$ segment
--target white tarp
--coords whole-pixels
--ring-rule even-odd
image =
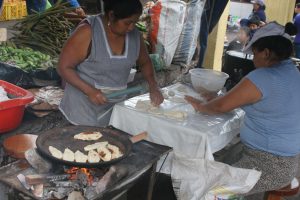
[[[151,114],[146,112],[141,111],[135,108],[136,103],[140,100],[149,100],[149,96],[148,94],[135,97],[115,105],[113,111],[110,122],[113,126],[131,134],[138,134],[139,132],[146,131],[149,133],[148,140],[160,144],[172,147],[174,152],[179,155],[185,156],[189,158],[203,158],[213,160],[213,153],[222,149],[238,134],[244,113],[241,109],[236,109],[235,111],[225,114],[212,116],[196,113],[190,104],[186,103],[183,99],[185,94],[191,95],[200,99],[200,96],[189,87],[182,84],[176,84],[163,89],[164,93],[172,91],[176,94],[172,97],[166,99],[160,107],[160,111],[181,111],[187,113],[187,118],[181,121],[167,118],[162,115]],[[168,158],[162,169],[162,172],[170,174],[171,170],[172,152],[168,157]]]
[[[230,199],[231,195],[239,194],[243,194],[249,192],[254,186],[259,179],[261,174],[259,171],[239,168],[234,167],[218,162],[202,159],[193,159],[184,157],[180,157],[176,154],[173,163],[172,171],[171,175],[174,188],[178,188],[175,192],[178,200],[205,200],[226,199]]]

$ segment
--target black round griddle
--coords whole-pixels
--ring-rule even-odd
[[[55,163],[60,164],[72,166],[89,168],[98,167],[103,167],[108,166],[121,160],[128,156],[130,152],[132,147],[132,143],[128,136],[121,131],[117,129],[113,128],[104,128],[84,126],[71,126],[63,128],[57,128],[49,130],[39,135],[36,141],[37,150],[42,156],[50,160]],[[66,147],[71,150],[75,153],[77,149],[86,154],[88,153],[84,149],[85,146],[99,142],[106,141],[113,145],[117,146],[123,154],[123,156],[113,160],[105,162],[106,161],[101,161],[97,163],[83,163],[66,161],[55,157],[49,152],[49,146],[52,146],[58,149],[63,153]],[[83,132],[88,132],[90,131],[100,131],[103,135],[100,139],[91,141],[86,141],[74,139],[74,135]]]

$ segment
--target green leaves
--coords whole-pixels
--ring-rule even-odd
[[[11,64],[27,72],[35,71],[39,69],[43,69],[44,70],[50,67],[54,67],[54,64],[50,56],[42,53],[38,51],[35,51],[29,48],[19,49],[14,47],[8,46],[0,46],[0,61],[10,64]]]

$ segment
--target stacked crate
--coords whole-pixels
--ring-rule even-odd
[[[21,0],[4,0],[0,17],[0,21],[13,20],[20,19],[27,15],[26,2],[27,1]]]

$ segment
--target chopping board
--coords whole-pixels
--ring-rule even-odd
[[[36,147],[36,140],[38,136],[37,135],[27,134],[19,134],[6,138],[3,143],[3,144],[5,152],[12,157],[19,159],[21,159],[25,158],[25,152],[30,149],[34,147]]]

